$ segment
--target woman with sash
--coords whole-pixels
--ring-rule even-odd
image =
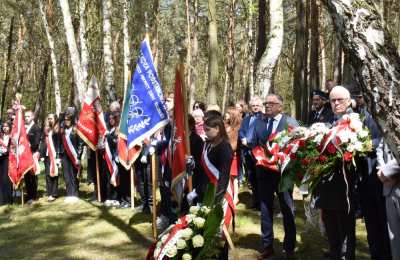
[[[45,167],[46,185],[46,191],[48,198],[48,202],[53,202],[58,196],[58,177],[59,171],[58,167],[60,163],[60,161],[58,157],[59,153],[59,149],[60,141],[58,133],[59,133],[59,129],[57,117],[55,114],[49,114],[46,119],[43,136],[40,149],[41,157],[44,162]]]
[[[12,184],[9,178],[8,173],[8,154],[10,135],[11,129],[11,125],[9,122],[5,122],[2,124],[2,128],[0,132],[0,205],[12,204]]]
[[[76,131],[74,124],[74,111],[70,110],[67,110],[60,132],[61,140],[62,145],[60,145],[61,149],[60,150],[62,166],[64,175],[64,179],[66,186],[66,193],[65,203],[74,203],[78,202],[78,190],[79,186],[78,175],[81,165],[80,160],[82,154],[83,148],[83,142],[79,137]]]

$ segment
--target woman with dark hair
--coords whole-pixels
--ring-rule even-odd
[[[58,135],[59,129],[57,116],[54,114],[49,114],[46,119],[42,141],[40,145],[40,152],[44,162],[45,167],[46,185],[46,192],[48,197],[48,201],[51,202],[55,200],[58,196],[58,177],[59,171],[58,167],[60,166],[59,151],[60,140]]]
[[[0,132],[0,206],[3,205],[12,203],[12,184],[9,178],[8,173],[8,154],[10,135],[11,129],[11,125],[9,122],[5,122],[2,124],[2,128]]]
[[[202,102],[196,101],[194,104],[192,109],[193,111],[197,109],[201,109],[204,113],[206,111],[206,107],[204,103]]]

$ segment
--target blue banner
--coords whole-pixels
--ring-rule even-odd
[[[132,148],[136,145],[141,145],[142,141],[150,136],[162,127],[166,125],[169,121],[167,111],[163,101],[163,95],[158,77],[154,65],[150,47],[148,41],[144,40],[141,45],[141,49],[131,83],[131,88],[129,94],[127,121],[127,134],[128,148]]]

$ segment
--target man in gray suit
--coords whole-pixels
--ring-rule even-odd
[[[274,194],[276,193],[279,200],[280,207],[283,217],[285,234],[283,246],[286,254],[286,259],[294,259],[294,252],[296,241],[296,228],[294,220],[294,205],[291,191],[279,192],[278,187],[280,177],[280,173],[260,166],[256,166],[256,175],[258,187],[258,193],[260,201],[261,219],[261,228],[262,252],[259,259],[267,259],[274,253],[273,246],[274,235],[273,232],[273,208]],[[283,99],[280,95],[270,94],[266,97],[265,106],[265,115],[255,122],[255,142],[256,146],[265,146],[269,137],[273,133],[284,131],[288,126],[295,127],[299,125],[296,120],[282,113],[283,109]]]
[[[392,254],[392,259],[395,260],[400,259],[400,194],[400,166],[396,159],[392,158],[380,167],[379,171],[377,173],[378,177],[382,182],[384,186],[383,193],[386,198],[386,208],[388,228]],[[380,152],[385,149],[381,149],[386,145],[382,142],[377,152],[378,154],[378,161],[380,156]],[[381,158],[389,155],[390,157],[390,152],[388,153],[383,152]]]

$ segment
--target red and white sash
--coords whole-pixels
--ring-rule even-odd
[[[73,167],[79,170],[78,158],[77,153],[74,147],[70,138],[70,133],[68,134],[64,133],[62,136],[62,140],[64,148],[65,151],[68,157],[71,161],[73,165]]]
[[[208,177],[210,181],[213,185],[217,186],[217,184],[220,174],[218,170],[210,161],[208,157],[208,150],[210,146],[210,144],[207,144],[203,146],[203,149],[201,159],[201,163],[205,172]]]
[[[105,140],[105,150],[104,155],[103,155],[108,167],[109,172],[111,176],[110,182],[114,187],[118,186],[119,182],[118,172],[118,168],[116,163],[113,159],[112,153],[107,140]]]
[[[56,164],[56,152],[53,141],[53,134],[51,130],[46,137],[46,143],[48,155],[50,163],[50,170],[49,172],[51,177],[59,176],[58,175],[58,168]]]

